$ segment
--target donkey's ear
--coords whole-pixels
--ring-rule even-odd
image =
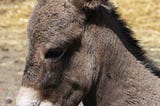
[[[78,8],[82,8],[84,5],[93,0],[69,0],[74,6]]]
[[[105,4],[109,1],[107,0],[69,0],[74,6],[78,8],[82,8],[86,6],[88,7],[92,7],[91,8],[96,6],[100,4]]]

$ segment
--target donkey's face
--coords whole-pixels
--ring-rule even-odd
[[[23,78],[22,87],[17,98],[17,106],[44,106],[42,105],[48,106],[52,105],[57,106],[75,106],[79,103],[89,90],[93,82],[93,69],[95,69],[94,61],[93,56],[91,56],[87,48],[89,48],[82,45],[85,43],[82,36],[83,34],[83,27],[84,15],[77,11],[75,7],[70,3],[64,0],[39,0],[37,5],[30,20],[28,28],[28,36],[30,44],[29,47],[29,54],[27,60]]]

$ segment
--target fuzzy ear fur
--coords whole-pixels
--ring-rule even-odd
[[[85,4],[89,1],[87,0],[69,0],[74,6],[78,8],[82,8],[84,5]]]
[[[75,7],[80,8],[86,7],[90,8],[94,8],[101,4],[107,4],[108,0],[69,0]]]

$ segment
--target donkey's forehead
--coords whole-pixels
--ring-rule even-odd
[[[71,36],[72,35],[78,34],[81,31],[83,22],[84,20],[84,15],[80,14],[73,5],[66,0],[46,0],[46,3],[45,0],[39,0],[39,1],[31,17],[28,27],[28,35],[33,37],[39,38],[39,36],[48,36],[63,35],[67,36],[68,34],[70,38]]]

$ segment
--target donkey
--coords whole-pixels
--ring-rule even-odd
[[[16,106],[77,106],[82,100],[84,105],[85,106],[160,106],[160,72],[145,55],[144,50],[138,45],[138,41],[132,37],[132,31],[126,27],[125,22],[118,17],[120,16],[116,13],[116,9],[109,1],[103,0],[38,0],[38,4],[35,7],[28,26],[29,49],[29,53],[26,60],[26,65],[22,81],[22,86],[20,89],[16,102]]]

